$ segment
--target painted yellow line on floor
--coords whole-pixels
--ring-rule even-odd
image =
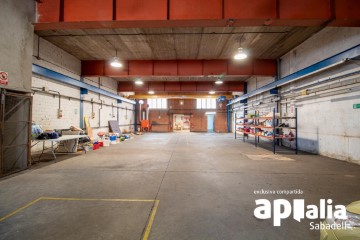
[[[159,204],[159,200],[155,200],[155,201],[150,217],[144,233],[144,235],[142,240],[148,240],[149,237],[151,232],[152,227],[157,210]]]
[[[34,204],[43,199],[42,197],[39,198],[31,202],[24,206],[17,209],[11,213],[1,218],[0,217],[0,222],[3,221],[8,218],[25,209],[29,207]]]
[[[69,201],[101,201],[118,202],[153,202],[156,200],[140,199],[104,199],[86,198],[64,198],[46,197],[42,197],[42,200],[52,200]]]
[[[82,198],[65,198],[45,197],[41,197],[29,203],[24,206],[17,209],[11,213],[1,218],[0,217],[0,222],[3,221],[19,212],[42,200],[46,200],[65,201],[97,201],[116,202],[154,202],[154,205],[151,211],[151,213],[145,230],[144,235],[142,240],[148,240],[152,227],[159,203],[159,200],[137,199],[104,199]]]

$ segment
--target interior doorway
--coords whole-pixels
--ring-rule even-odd
[[[213,114],[207,114],[207,131],[210,132],[214,132],[214,119],[215,115]]]
[[[173,131],[176,132],[190,132],[190,115],[178,114],[174,114],[173,117]]]

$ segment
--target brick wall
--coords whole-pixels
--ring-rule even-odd
[[[58,119],[57,115],[59,107],[59,98],[57,94],[52,95],[46,94],[40,92],[36,92],[33,96],[32,119],[35,122],[42,125],[43,129],[55,129],[70,128],[69,124],[79,126],[80,118],[80,104],[78,100],[62,98],[60,102],[61,106],[60,108],[63,110],[63,117],[60,119]],[[71,97],[78,98],[79,96],[79,92],[78,88],[74,87],[70,87],[58,82],[50,81],[46,79],[38,77],[32,77],[32,88],[39,88],[46,87],[51,90],[59,91],[61,95],[66,95]]]
[[[186,99],[182,100],[184,104],[182,106],[179,99],[168,99],[168,109],[151,109],[149,112],[149,120],[152,122],[153,126],[152,130],[155,132],[165,132],[172,131],[173,114],[181,114],[190,115],[191,127],[190,131],[197,132],[207,132],[207,117],[204,112],[216,112],[214,122],[214,132],[227,132],[227,120],[226,105],[224,102],[221,107],[220,107],[218,102],[216,110],[212,109],[205,110],[201,109],[196,109],[196,99]],[[142,107],[144,112],[147,104],[145,99]]]
[[[32,78],[32,89],[45,87],[50,90],[57,91],[62,95],[61,100],[61,108],[63,111],[63,117],[58,120],[57,113],[59,106],[59,97],[55,94],[49,94],[37,92],[33,95],[33,106],[32,110],[33,116],[33,121],[40,125],[45,129],[66,129],[72,126],[80,126],[80,88],[70,86],[51,79],[34,75]],[[133,131],[134,116],[133,104],[123,103],[118,104],[115,99],[96,93],[90,92],[83,97],[85,101],[83,106],[84,116],[90,117],[90,124],[93,129],[94,137],[100,131],[108,132],[108,121],[118,119],[121,131]],[[80,81],[80,75],[81,67],[80,60],[69,54],[45,40],[40,38],[40,51],[38,51],[37,43],[38,37],[36,36],[34,43],[34,55],[41,58],[33,57],[34,63],[71,77]],[[117,82],[110,78],[103,77],[99,78],[86,78],[82,80],[89,84],[116,94],[117,92]],[[40,150],[40,146],[35,146],[32,151]],[[95,111],[95,118],[91,119],[91,113]],[[93,100],[93,104],[87,101]],[[101,107],[101,100],[104,105]]]

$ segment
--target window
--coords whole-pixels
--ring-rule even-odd
[[[152,99],[148,99],[147,101],[149,106],[149,108],[156,109],[166,109],[167,107],[167,99],[165,98],[156,98]]]
[[[216,109],[216,99],[212,98],[200,98],[202,99],[197,99],[196,101],[197,109]]]

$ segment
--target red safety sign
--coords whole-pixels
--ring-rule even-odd
[[[3,85],[7,85],[8,83],[8,73],[6,72],[0,71],[0,84]]]

